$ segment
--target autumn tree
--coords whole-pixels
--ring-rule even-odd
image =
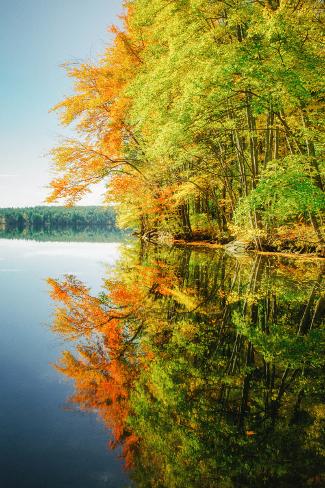
[[[249,239],[256,248],[276,248],[276,239],[281,241],[286,233],[294,240],[300,226],[310,243],[304,244],[307,250],[319,250],[323,244],[323,213],[324,209],[322,156],[323,138],[323,56],[321,48],[322,10],[318,0],[294,3],[289,1],[237,2],[209,2],[205,0],[152,0],[126,1],[123,30],[114,29],[115,40],[96,65],[88,64],[68,67],[68,74],[75,79],[75,93],[56,106],[61,111],[63,124],[75,123],[81,138],[67,141],[52,151],[60,177],[52,181],[53,192],[50,201],[63,197],[70,205],[84,195],[92,184],[105,178],[108,183],[107,202],[115,202],[119,211],[121,225],[135,227],[143,234],[153,231],[165,231],[188,239],[198,235],[226,240],[235,235]],[[290,209],[284,220],[279,214],[284,194]],[[259,196],[269,202],[266,206],[256,203]],[[292,183],[298,173],[298,182]]]

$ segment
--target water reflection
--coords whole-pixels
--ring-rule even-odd
[[[0,488],[109,488],[124,488],[130,484],[117,458],[119,451],[107,452],[105,448],[108,434],[93,414],[65,413],[63,406],[65,398],[73,391],[73,383],[57,375],[49,363],[55,362],[64,346],[60,338],[51,333],[48,326],[53,306],[48,296],[45,278],[53,275],[61,277],[67,273],[74,274],[91,286],[94,293],[100,290],[103,261],[107,267],[112,267],[118,258],[118,243],[42,243],[31,241],[0,239],[0,297],[1,319],[0,368]]]
[[[322,279],[322,262],[255,256],[235,259],[221,252],[207,253],[187,249],[143,247],[125,246],[121,259],[113,272],[104,279],[101,295],[93,296],[85,283],[70,275],[60,282],[50,278],[51,297],[59,303],[52,329],[75,345],[75,351],[65,350],[55,368],[75,380],[75,393],[70,400],[82,409],[97,411],[114,436],[112,446],[121,445],[126,464],[137,487],[286,487],[324,486],[324,448],[324,330],[321,326],[324,313],[324,299],[321,293]]]
[[[26,227],[3,230],[0,225],[0,239],[24,240],[24,241],[28,240],[44,242],[92,242],[96,243],[103,242],[113,242],[115,243],[123,241],[127,236],[127,232],[118,231],[109,229],[85,227],[81,229],[66,228],[50,229],[43,228],[37,229]]]

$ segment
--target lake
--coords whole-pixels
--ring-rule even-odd
[[[127,478],[117,453],[107,450],[108,436],[95,414],[84,414],[77,410],[67,412],[66,401],[73,389],[72,383],[65,380],[54,370],[50,363],[55,362],[63,346],[62,341],[49,330],[53,311],[53,303],[49,297],[46,279],[50,276],[59,277],[66,273],[72,273],[84,280],[95,292],[99,290],[103,265],[113,266],[119,255],[119,243],[39,242],[28,240],[2,240],[0,242],[0,287],[1,319],[0,374],[1,390],[0,413],[0,449],[1,455],[0,486],[4,488],[58,488],[123,487],[127,486]]]
[[[325,417],[323,260],[256,255],[231,256],[220,249],[214,251],[184,247],[162,247],[118,239],[113,242],[59,242],[0,239],[0,277],[2,318],[1,365],[1,460],[0,485],[5,487],[62,488],[130,487],[287,487],[324,486],[324,425]]]

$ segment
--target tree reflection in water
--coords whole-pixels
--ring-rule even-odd
[[[322,265],[320,261],[305,261],[255,255],[236,259],[221,252],[199,252],[188,249],[144,247],[125,248],[113,273],[104,280],[101,295],[93,296],[87,286],[72,276],[66,276],[63,282],[49,279],[52,298],[58,302],[52,330],[75,344],[75,352],[64,351],[55,368],[75,381],[75,395],[70,399],[82,409],[97,411],[115,439],[111,446],[121,445],[130,475],[137,487],[289,487],[322,486],[324,482],[324,451],[324,330],[321,326],[325,298],[321,295]]]

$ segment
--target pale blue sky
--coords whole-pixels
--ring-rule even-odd
[[[50,169],[51,165],[47,152],[65,133],[65,129],[59,126],[56,114],[47,112],[51,107],[72,91],[71,80],[67,79],[60,65],[66,61],[95,59],[110,41],[110,36],[106,29],[110,24],[118,22],[118,16],[122,10],[122,0],[0,0],[0,206],[29,206],[42,204],[48,191],[46,187],[51,177]],[[101,187],[82,202],[86,204],[100,204]]]

